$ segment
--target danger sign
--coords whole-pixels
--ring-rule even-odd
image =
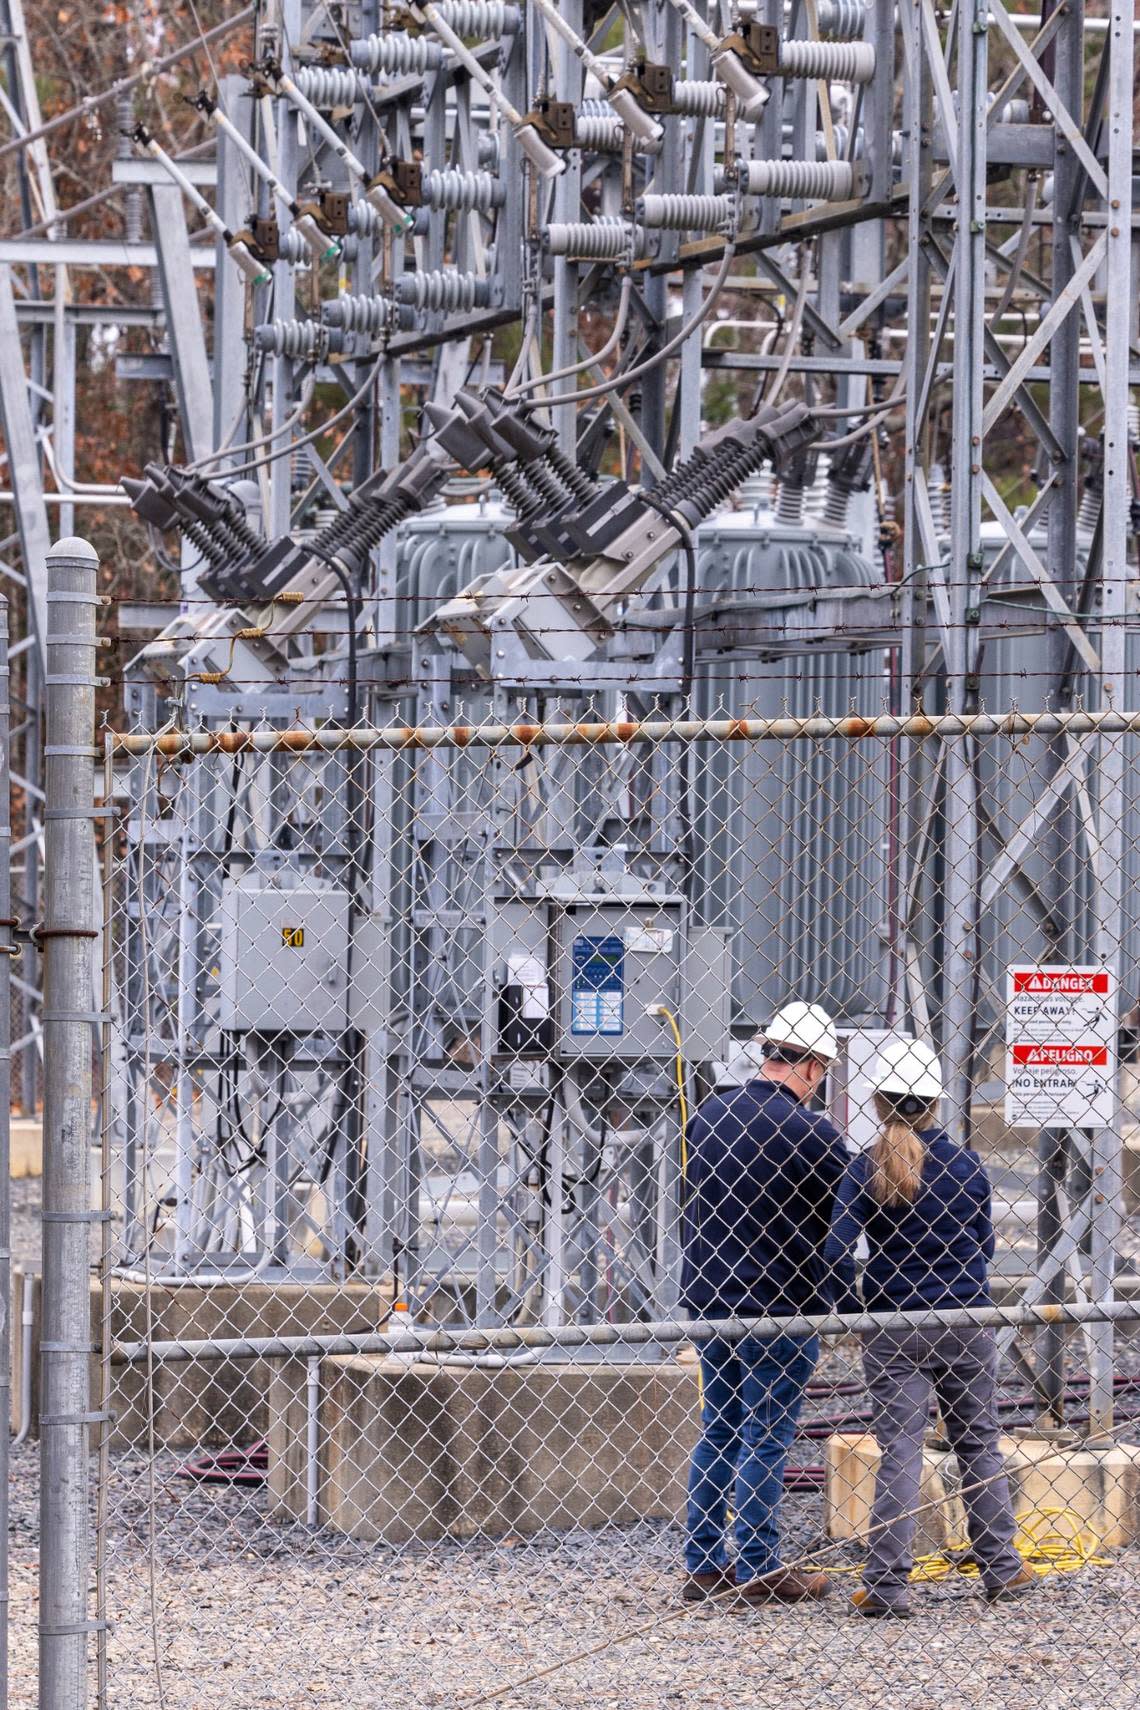
[[[1012,966],[1007,969],[1005,1120],[1011,1125],[1050,1128],[1105,1126],[1113,1121],[1114,1103],[1117,985],[1115,972],[1100,966]]]

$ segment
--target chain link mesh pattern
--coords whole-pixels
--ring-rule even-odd
[[[102,1101],[111,1244],[92,1314],[102,1320],[104,1433],[97,1539],[108,1705],[647,1705],[1130,1704],[1140,1489],[1140,1376],[1134,1323],[1137,968],[1135,734],[1062,721],[1014,736],[858,722],[861,733],[725,740],[729,725],[610,735],[356,733],[350,745],[265,736],[194,755],[174,741],[117,745],[112,792],[131,809],[108,875],[109,1040]],[[1123,823],[1105,823],[1098,762],[1114,748],[1126,771]],[[1097,900],[1106,859],[1120,863],[1124,905],[1108,919]],[[918,1618],[890,1632],[859,1616],[851,1597]]]

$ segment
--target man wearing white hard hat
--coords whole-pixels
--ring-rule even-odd
[[[779,1009],[748,1053],[755,1072],[746,1084],[710,1098],[697,1110],[688,1132],[683,1229],[682,1303],[700,1319],[783,1316],[828,1310],[822,1251],[848,1153],[838,1132],[824,1115],[807,1107],[839,1053],[834,1022],[819,1005],[796,1000]],[[784,1469],[806,1386],[819,1354],[817,1337],[707,1339],[699,1347],[702,1387],[701,1434],[694,1451],[689,1478],[683,1597],[689,1602],[734,1591],[745,1603],[821,1598],[829,1587],[825,1576],[784,1566],[779,1555],[778,1516]],[[735,1515],[736,1563],[729,1561],[725,1526],[730,1503]]]
[[[825,1255],[833,1281],[833,1305],[842,1312],[915,1312],[991,1305],[987,1271],[994,1251],[990,1183],[974,1151],[954,1144],[937,1124],[937,1108],[943,1089],[940,1061],[928,1044],[900,1037],[884,1045],[869,1077],[882,1129],[869,1150],[850,1160],[840,1185]],[[878,1329],[864,1336],[863,1351],[874,1433],[880,1452],[867,1561],[852,1607],[863,1616],[898,1616],[910,1614],[909,1583],[921,1479],[923,1442],[934,1394],[957,1460],[972,1549],[988,1601],[1001,1601],[1030,1589],[1035,1579],[1014,1548],[1015,1525],[1002,1460],[994,1401],[997,1350],[991,1330],[971,1325]],[[853,1255],[859,1234],[866,1234],[868,1250],[859,1301]]]

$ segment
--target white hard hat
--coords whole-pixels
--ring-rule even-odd
[[[919,1098],[932,1102],[943,1095],[943,1080],[938,1056],[929,1046],[919,1041],[899,1038],[888,1041],[881,1049],[870,1076],[870,1084],[873,1090],[887,1095]]]
[[[781,1006],[763,1031],[763,1038],[767,1044],[808,1054],[828,1062],[835,1060],[838,1055],[838,1045],[834,1023],[826,1011],[819,1005],[798,1001],[794,1001]]]

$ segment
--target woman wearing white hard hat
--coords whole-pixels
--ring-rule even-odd
[[[845,1312],[910,1312],[990,1305],[988,1269],[993,1253],[990,1183],[975,1153],[952,1142],[936,1123],[943,1086],[939,1060],[928,1045],[901,1037],[885,1044],[870,1076],[881,1131],[868,1151],[852,1159],[839,1186],[825,1260],[831,1271],[835,1309]],[[934,1395],[958,1462],[971,1543],[988,1600],[997,1602],[1021,1593],[1034,1582],[1014,1548],[1015,1525],[1002,1461],[994,1403],[996,1351],[992,1332],[982,1327],[937,1327],[870,1331],[862,1342],[874,1433],[881,1453],[872,1513],[868,1559],[852,1607],[862,1615],[906,1615],[921,1478],[923,1441]],[[866,1234],[868,1250],[859,1301],[853,1256],[859,1234]]]

